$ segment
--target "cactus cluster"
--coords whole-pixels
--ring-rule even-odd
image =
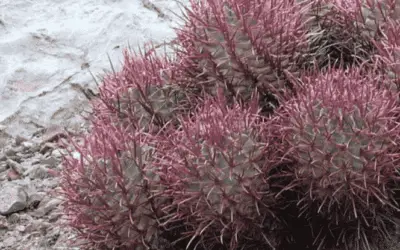
[[[400,2],[393,0],[191,0],[183,15],[183,25],[176,29],[177,36],[172,47],[175,53],[171,56],[148,53],[130,53],[126,50],[122,70],[105,75],[100,88],[99,98],[93,101],[93,111],[89,117],[92,125],[90,131],[83,135],[83,144],[78,144],[73,137],[64,146],[73,148],[64,160],[61,182],[65,213],[70,217],[68,225],[73,228],[87,249],[168,249],[186,250],[287,249],[370,250],[387,249],[394,240],[400,209],[400,119],[399,86],[400,80]],[[73,150],[79,152],[80,159],[73,158]]]

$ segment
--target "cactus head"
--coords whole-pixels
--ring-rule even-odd
[[[345,70],[331,70],[326,73],[304,78],[304,87],[293,100],[287,102],[280,111],[283,126],[281,130],[287,144],[287,156],[297,163],[293,170],[293,185],[298,187],[300,191],[299,205],[303,214],[311,216],[317,213],[327,220],[328,230],[335,233],[337,243],[353,244],[351,249],[368,249],[371,237],[367,236],[372,231],[378,235],[385,238],[386,226],[391,224],[387,216],[398,210],[398,206],[394,199],[393,181],[398,181],[398,166],[400,162],[400,126],[397,120],[399,110],[397,94],[383,87],[378,88],[376,83],[380,81],[379,77],[373,74],[361,76],[359,69]],[[323,244],[326,235],[322,235],[317,244]]]
[[[306,48],[306,33],[303,23],[303,16],[306,12],[308,6],[299,5],[290,0],[247,1],[241,0],[222,1],[216,0],[207,0],[197,1],[193,0],[187,12],[184,27],[177,29],[178,52],[179,66],[185,73],[188,78],[196,80],[181,83],[193,86],[205,91],[209,94],[216,96],[216,89],[223,88],[225,95],[231,99],[246,102],[250,100],[253,92],[257,90],[260,95],[259,100],[263,111],[272,111],[279,103],[283,99],[290,95],[292,84],[289,78],[299,75],[299,69],[296,63],[301,56],[301,50]]]
[[[268,164],[267,157],[269,153],[267,144],[262,142],[260,138],[260,129],[257,105],[253,105],[246,109],[242,109],[238,103],[229,108],[221,98],[206,101],[192,118],[182,118],[180,128],[158,139],[158,144],[156,160],[158,168],[164,173],[164,194],[171,198],[175,207],[174,219],[180,219],[187,230],[187,237],[191,238],[188,247],[192,249],[198,245],[211,249],[216,244],[223,244],[233,250],[241,244],[246,237],[253,240],[247,239],[246,243],[252,243],[261,242],[267,249],[275,244],[274,239],[270,234],[276,219],[273,212],[273,208],[275,200],[269,191],[267,177]],[[271,223],[268,228],[266,221]]]
[[[159,56],[155,53],[149,54],[139,54],[125,50],[122,70],[113,74],[106,75],[100,88],[100,99],[93,101],[94,115],[98,120],[104,119],[118,125],[122,124],[126,129],[135,130],[139,129],[148,131],[150,128],[158,130],[168,123],[172,123],[176,125],[176,115],[190,112],[191,107],[195,101],[189,97],[189,93],[182,90],[179,86],[175,84],[171,71],[172,59],[166,56]]]
[[[64,166],[61,177],[61,187],[63,191],[64,205],[64,212],[69,217],[68,225],[77,233],[78,239],[82,239],[85,247],[99,249],[159,249],[159,237],[161,232],[158,227],[157,216],[161,213],[156,209],[159,204],[154,199],[150,198],[153,191],[147,182],[154,181],[156,177],[149,168],[152,148],[141,133],[129,134],[125,131],[110,124],[106,126],[104,122],[102,127],[97,126],[92,130],[91,134],[84,137],[83,144],[74,144],[74,150],[80,154],[80,158],[74,158],[72,152],[64,158]]]
[[[323,71],[328,70],[333,67],[338,68],[348,68],[355,65],[369,66],[365,64],[371,60],[371,56],[375,51],[371,38],[364,34],[370,30],[362,23],[356,22],[360,12],[359,0],[349,1],[324,0],[313,1],[309,12],[306,16],[304,20],[308,28],[308,32],[307,36],[308,40],[309,48],[308,52],[304,54],[301,62],[302,68]]]

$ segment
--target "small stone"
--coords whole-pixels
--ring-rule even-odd
[[[24,232],[25,230],[25,226],[21,225],[18,225],[18,227],[17,225],[15,229],[20,232]]]
[[[55,230],[53,229],[49,232],[48,232],[43,241],[41,245],[48,247],[49,246],[54,246],[59,238],[60,236],[60,230]]]
[[[15,139],[15,144],[16,146],[20,146],[22,143],[27,141],[27,138],[23,137],[24,136],[17,135]]]
[[[59,180],[56,178],[47,178],[42,181],[43,186],[45,186],[45,187],[53,189],[59,186]]]
[[[65,130],[60,126],[55,125],[46,129],[46,130],[42,137],[42,144],[46,143],[47,142],[53,142],[61,138],[66,138],[67,136],[67,134]]]
[[[39,218],[44,216],[59,206],[62,202],[62,200],[57,198],[52,198],[54,199],[51,199],[46,202],[44,202],[44,201],[40,203],[38,208],[31,214],[34,216]]]
[[[8,159],[10,159],[18,163],[21,163],[22,161],[22,156],[21,155],[17,153],[17,154],[13,156],[9,156]]]
[[[22,210],[26,208],[27,202],[27,194],[25,190],[21,186],[9,183],[7,183],[0,188],[0,214],[3,215],[8,215]]]
[[[59,160],[54,157],[51,156],[47,158],[41,160],[41,164],[46,165],[47,165],[51,168],[55,168],[56,166],[59,162]]]
[[[6,164],[7,162],[8,167],[12,169],[17,173],[20,175],[22,175],[25,170],[24,169],[22,165],[15,161],[11,159],[7,159]]]
[[[8,225],[7,218],[4,216],[0,215],[0,230],[3,229],[8,229]]]
[[[51,213],[49,216],[49,222],[54,222],[58,221],[59,217],[60,219],[62,215],[62,213]]]
[[[61,151],[58,149],[54,150],[53,149],[51,156],[57,158],[58,159],[62,157],[63,156]]]
[[[8,171],[3,171],[5,172],[0,172],[0,180],[1,182],[7,180],[8,179],[7,174],[8,176]]]
[[[4,162],[0,162],[0,173],[6,171],[8,168],[7,164]]]
[[[27,207],[32,208],[37,208],[38,206],[45,196],[45,193],[41,192],[37,192],[32,194],[28,197]]]
[[[8,215],[8,220],[7,220],[9,224],[15,224],[20,222],[21,220],[21,216],[19,214],[15,213],[11,214],[9,217]]]
[[[15,156],[18,151],[17,152],[14,148],[10,148],[5,151],[5,155],[11,157],[11,156]]]
[[[30,233],[35,232],[39,232],[43,235],[45,235],[47,231],[51,226],[51,224],[47,222],[45,222],[40,219],[36,220],[33,220],[30,224],[25,227],[25,232]]]
[[[10,181],[14,181],[19,179],[22,177],[13,169],[9,169],[7,173],[7,180]]]
[[[51,152],[58,146],[54,143],[46,142],[48,143],[44,143],[41,147],[39,151],[42,154],[46,154],[47,152]]]
[[[7,156],[3,153],[0,153],[0,163],[2,161],[6,161],[7,160]]]
[[[34,143],[33,143],[29,141],[24,141],[23,143],[22,141],[22,146],[24,150],[28,150],[34,147]]]
[[[6,237],[3,242],[3,245],[7,247],[14,247],[14,246],[17,242],[17,238],[15,237]]]
[[[49,173],[47,168],[45,166],[39,165],[35,165],[37,166],[32,166],[31,169],[27,170],[24,174],[26,176],[28,175],[32,180],[35,179],[44,179],[49,177]]]

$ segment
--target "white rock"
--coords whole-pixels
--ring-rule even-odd
[[[7,183],[1,187],[0,190],[0,214],[3,215],[8,215],[21,210],[25,209],[25,208],[27,204],[27,194],[24,189],[23,187],[11,183]]]

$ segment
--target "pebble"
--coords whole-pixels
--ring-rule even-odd
[[[13,181],[17,180],[21,178],[20,174],[13,169],[9,169],[7,173],[7,180],[9,181]]]
[[[0,165],[0,173],[6,171],[8,168],[7,164],[5,162],[1,162]]]
[[[57,158],[57,159],[62,158],[62,153],[58,148],[57,150],[53,150],[51,156]]]
[[[46,165],[48,165],[50,169],[51,168],[55,168],[59,161],[58,159],[52,156],[49,157],[41,160],[41,164]]]
[[[22,146],[24,150],[28,150],[34,147],[35,144],[32,142],[28,141],[24,141],[23,143],[22,141]]]
[[[0,215],[0,230],[2,229],[6,229],[8,228],[8,224],[7,219],[5,216]]]
[[[5,154],[7,156],[12,157],[10,156],[15,156],[18,151],[13,148],[8,148],[10,149],[6,149]]]
[[[3,245],[6,247],[11,247],[17,242],[17,238],[15,237],[8,237],[4,240]]]
[[[48,177],[49,177],[49,173],[47,168],[45,166],[39,165],[34,165],[36,166],[32,166],[31,169],[27,170],[24,174],[24,176],[28,176],[32,179],[44,179]]]
[[[23,187],[11,183],[7,183],[0,188],[0,214],[3,215],[9,215],[16,212],[23,210],[26,207],[27,203],[27,194]]]
[[[7,156],[3,153],[0,153],[0,161],[6,161],[7,160]]]
[[[42,154],[46,154],[47,152],[51,152],[58,146],[54,143],[49,142],[45,143],[44,143],[41,147],[39,151]]]
[[[37,208],[38,206],[45,196],[45,193],[43,192],[36,192],[30,195],[29,196],[27,204],[27,207],[32,208]]]
[[[62,170],[62,157],[64,153],[55,142],[58,138],[66,136],[61,130],[53,129],[49,129],[45,135],[29,139],[22,136],[17,136],[14,138],[9,138],[5,144],[0,146],[0,249],[17,249],[15,250],[36,249],[40,250],[49,249],[74,249],[65,247],[65,243],[60,242],[74,235],[68,228],[57,226],[63,218],[63,214],[60,208],[62,201],[60,198],[53,195],[53,191],[60,189],[59,184],[59,175],[55,174],[51,175],[50,171],[57,172]]]
[[[20,146],[22,143],[27,141],[27,138],[23,137],[24,136],[17,135],[15,139],[15,144],[16,146]]]
[[[46,130],[42,137],[42,143],[51,142],[53,142],[61,138],[66,138],[67,136],[67,134],[65,130],[60,126],[55,125],[48,128]]]
[[[17,174],[22,175],[25,170],[21,164],[11,159],[7,159],[6,164],[7,162],[8,167],[14,170]]]

